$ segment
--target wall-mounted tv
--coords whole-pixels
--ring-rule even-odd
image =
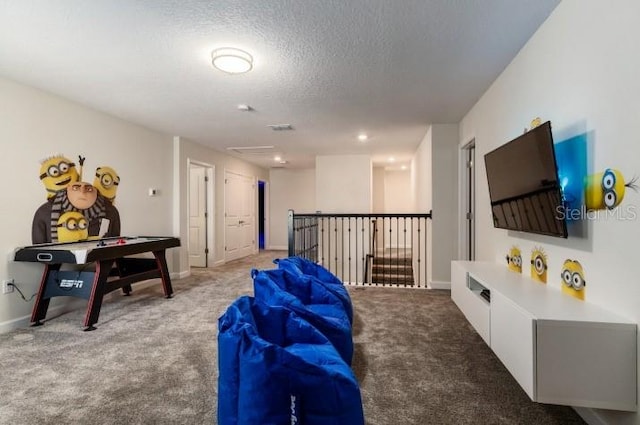
[[[563,195],[559,181],[550,122],[546,122],[484,155],[494,226],[498,228],[567,238],[567,228],[563,212]]]

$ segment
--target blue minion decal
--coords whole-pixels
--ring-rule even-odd
[[[601,172],[593,174],[586,177],[585,182],[585,203],[588,210],[614,209],[621,203],[625,195],[625,189],[630,188],[637,191],[637,184],[636,186],[637,176],[630,181],[625,183],[624,177],[620,171],[616,169],[608,168]]]

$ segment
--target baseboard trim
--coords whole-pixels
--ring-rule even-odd
[[[182,279],[190,276],[191,275],[191,271],[189,270],[185,270],[187,271],[174,272],[170,273],[170,278],[173,279]]]
[[[431,281],[429,285],[429,289],[450,290],[451,290],[451,282],[439,281]]]
[[[606,421],[599,415],[598,415],[594,409],[583,407],[572,407],[584,421],[589,425],[609,425],[607,421]]]
[[[0,334],[7,333],[18,329],[31,327],[31,314],[26,315],[0,323]],[[73,299],[62,305],[48,308],[47,315],[48,317],[52,317],[61,315],[75,310],[81,308],[85,305],[86,301],[78,299]]]
[[[288,247],[287,246],[283,246],[271,245],[266,248],[268,250],[275,250],[282,251],[280,250],[288,251]]]
[[[24,316],[14,319],[0,323],[0,334],[7,333],[20,328],[25,328],[30,326],[30,319],[31,315]]]

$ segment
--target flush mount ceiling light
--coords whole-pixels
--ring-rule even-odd
[[[253,57],[248,53],[242,50],[234,48],[220,48],[212,51],[211,55],[212,57],[212,65],[216,68],[224,72],[231,74],[236,74],[245,73],[251,70],[253,65]]]
[[[364,133],[360,133],[358,136],[358,140],[362,142],[366,142],[368,139],[368,135]]]

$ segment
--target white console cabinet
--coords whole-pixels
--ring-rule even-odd
[[[636,323],[588,302],[578,300],[563,293],[559,289],[536,282],[526,276],[510,271],[506,267],[496,263],[453,261],[451,273],[451,296],[465,316],[533,401],[554,404],[631,411],[637,411],[637,327]],[[480,295],[483,290],[490,295],[490,301]]]

